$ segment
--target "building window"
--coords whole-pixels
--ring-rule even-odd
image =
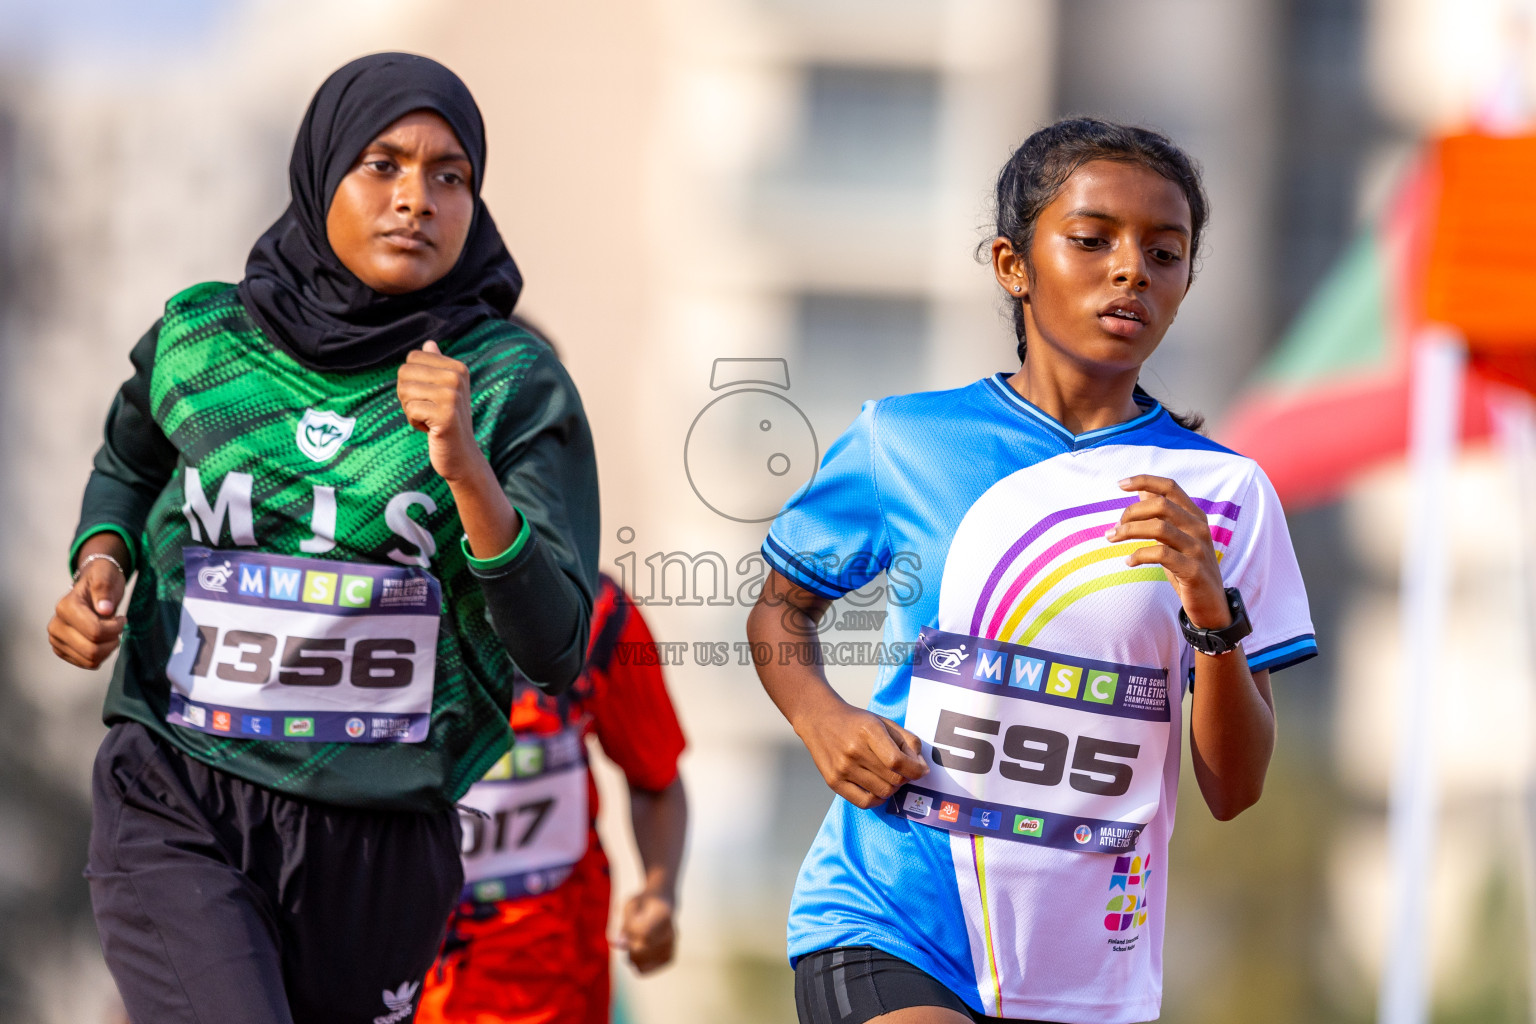
[[[864,401],[923,389],[926,383],[926,350],[930,327],[929,302],[921,296],[807,292],[795,297],[796,343],[791,365],[792,393],[815,425],[819,435],[830,429],[823,446],[852,421]]]
[[[803,121],[797,161],[801,175],[813,183],[921,186],[933,181],[939,112],[939,79],[932,71],[826,65],[811,65],[806,68]]]

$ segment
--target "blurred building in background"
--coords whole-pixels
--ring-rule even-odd
[[[102,419],[131,347],[172,293],[198,280],[239,278],[249,245],[284,206],[290,139],[313,88],[347,58],[382,48],[428,53],[460,72],[483,106],[491,144],[485,195],[529,283],[520,310],[555,337],[589,407],[603,476],[604,568],[625,580],[675,662],[669,676],[692,748],[683,765],[694,811],[676,968],[640,983],[618,966],[626,1012],[639,1023],[790,1021],[793,979],[782,957],[791,881],[831,796],[736,647],[761,569],[762,503],[801,480],[866,399],[958,384],[1016,365],[1006,315],[976,246],[990,240],[992,181],[1010,151],[1031,129],[1061,113],[1095,113],[1164,127],[1204,162],[1215,212],[1200,276],[1146,383],[1173,406],[1219,415],[1385,191],[1422,133],[1462,120],[1505,60],[1517,7],[1491,0],[812,0],[387,0],[152,0],[127,14],[101,0],[80,12],[0,3],[0,361],[10,570],[0,581],[5,643],[0,710],[0,1017],[22,1021],[106,1022],[114,1011],[81,880],[89,776],[105,679],[53,660],[40,628],[67,582],[62,562]],[[1395,629],[1396,537],[1407,497],[1390,466],[1338,503],[1292,519],[1325,655],[1278,678],[1282,742],[1265,801],[1234,824],[1215,825],[1191,785],[1172,856],[1166,1018],[1188,1022],[1368,1020],[1385,936],[1383,802]],[[1426,896],[1448,907],[1439,950],[1447,1020],[1514,1021],[1527,1013],[1520,808],[1529,738],[1531,674],[1500,543],[1520,522],[1501,462],[1485,454],[1468,462],[1457,654],[1503,674],[1478,704],[1506,720],[1496,742],[1474,742],[1481,718],[1467,718],[1452,799],[1444,884],[1426,882]],[[620,783],[602,775],[618,896],[635,884]],[[877,641],[879,608],[842,600],[827,621],[828,640]],[[872,669],[844,665],[830,674],[851,701],[866,697]]]

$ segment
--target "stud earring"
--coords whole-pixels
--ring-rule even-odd
[[[1020,292],[1022,287],[1018,285],[1014,285],[1012,289],[1016,292]]]

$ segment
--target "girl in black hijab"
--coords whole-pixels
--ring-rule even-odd
[[[506,751],[512,663],[555,693],[577,676],[586,644],[597,560],[597,485],[589,430],[575,389],[545,344],[508,322],[522,279],[479,195],[486,160],[482,118],[464,83],[438,63],[405,53],[355,60],[325,81],[304,117],[290,162],[291,206],[254,246],[239,286],[210,282],[181,292],[131,353],[135,371],[111,405],[69,559],[76,578],[48,626],[55,653],[72,664],[96,669],[121,645],[103,716],[110,729],[96,760],[88,879],[107,960],[135,1022],[405,1022],[461,885],[454,801]],[[118,615],[128,579],[140,575],[125,615]]]
[[[298,133],[290,166],[291,206],[253,247],[239,291],[241,300],[269,336],[300,362],[315,369],[350,370],[390,363],[429,340],[453,337],[486,317],[509,317],[521,291],[522,278],[479,194],[484,171],[486,151],[481,113],[463,82],[437,62],[409,54],[385,53],[358,59],[332,75],[313,100]],[[430,286],[402,295],[384,295],[364,284],[336,258],[327,239],[326,222],[331,197],[366,145],[386,126],[417,109],[438,113],[461,143],[472,169],[473,220],[460,258],[449,274]]]

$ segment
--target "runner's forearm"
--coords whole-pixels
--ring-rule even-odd
[[[521,516],[506,497],[489,464],[481,458],[482,470],[463,480],[450,480],[449,484],[471,554],[482,560],[494,559],[511,547],[517,537],[522,524]]]
[[[1191,755],[1196,778],[1206,802],[1218,820],[1228,820],[1259,800],[1275,742],[1275,719],[1268,672],[1250,673],[1241,651],[1215,657],[1197,653],[1191,715]]]
[[[449,482],[465,535],[472,571],[480,581],[493,627],[514,661],[527,676],[549,692],[563,691],[575,680],[583,663],[592,609],[586,594],[562,573],[529,525],[512,505],[486,461],[482,471]]]
[[[830,600],[795,585],[773,569],[748,620],[748,635],[755,649],[765,643],[772,652],[809,650],[810,659],[771,657],[757,667],[762,685],[792,726],[831,789],[860,808],[871,808],[891,796],[902,783],[920,778],[929,770],[921,754],[921,739],[894,722],[846,703],[828,683],[817,645],[803,642],[830,607]]]
[[[791,628],[791,620],[798,626],[802,617],[809,623],[815,623],[831,603],[799,590],[796,602],[792,607],[788,582],[774,570],[764,585],[763,596],[748,615],[746,635],[755,648],[764,645],[773,654],[756,668],[761,683],[770,698],[786,719],[799,732],[798,722],[831,702],[844,703],[829,683],[816,646],[811,645],[812,660],[780,658],[779,651],[799,649],[806,635],[800,628]]]
[[[680,777],[660,791],[649,791],[630,785],[631,821],[644,875],[644,889],[673,903],[676,899],[676,888],[685,846],[688,811],[685,791]]]
[[[558,568],[537,532],[530,532],[520,549],[505,562],[484,568],[471,564],[471,571],[480,582],[493,628],[517,667],[540,688],[551,693],[563,692],[575,681],[585,660],[591,617],[591,602],[584,592]]]
[[[495,631],[519,668],[549,693],[562,691],[574,681],[585,661],[597,575],[599,496],[591,437],[576,389],[556,359],[545,350],[523,371],[515,408],[498,422],[489,443],[481,446],[489,465],[489,477],[475,474],[463,485],[454,484],[456,499],[462,486],[470,507],[460,513],[472,557],[471,567],[482,587]],[[488,557],[494,565],[475,564]]]

